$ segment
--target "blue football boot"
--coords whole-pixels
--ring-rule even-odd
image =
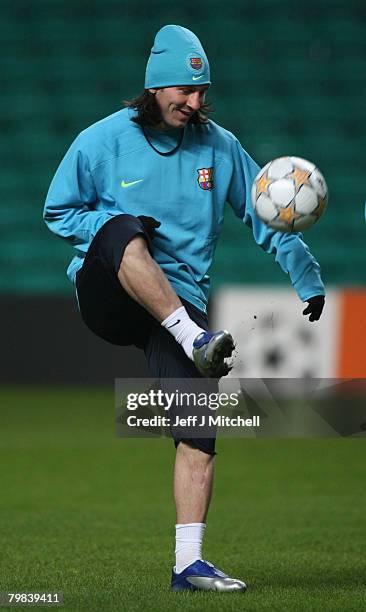
[[[171,587],[173,591],[188,590],[196,591],[199,590],[226,592],[241,591],[245,591],[247,587],[243,581],[231,578],[224,573],[209,562],[201,560],[197,560],[186,568],[178,575],[173,568],[172,575]]]
[[[225,361],[226,358],[230,357],[234,349],[234,342],[230,333],[225,330],[222,330],[214,333],[207,331],[198,335],[193,344],[193,359],[196,366],[199,371],[204,377],[211,378],[219,378],[228,374],[231,368]]]

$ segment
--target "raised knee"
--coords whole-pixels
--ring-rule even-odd
[[[146,258],[147,256],[150,257],[148,250],[147,245],[145,238],[141,235],[135,235],[129,242],[125,248],[120,265],[120,271],[124,272],[122,271],[127,267],[139,260]]]
[[[124,256],[134,256],[145,255],[148,251],[146,239],[141,235],[135,235],[129,242],[125,247]]]

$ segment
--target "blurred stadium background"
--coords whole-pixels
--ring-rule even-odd
[[[239,0],[191,2],[108,0],[1,0],[0,178],[1,182],[0,311],[2,325],[0,378],[2,494],[0,525],[2,567],[0,590],[64,590],[68,609],[109,610],[207,610],[240,609],[244,604],[199,594],[192,604],[187,598],[178,600],[168,593],[174,519],[169,485],[174,451],[171,441],[118,440],[113,433],[113,378],[148,375],[140,352],[106,345],[83,327],[65,271],[73,249],[49,233],[42,221],[43,204],[50,180],[70,143],[83,128],[120,108],[123,101],[142,90],[146,61],[156,31],[164,24],[177,23],[194,30],[201,39],[210,59],[214,84],[209,95],[216,108],[215,119],[238,136],[244,146],[260,164],[287,153],[308,158],[319,166],[328,181],[330,200],[328,212],[305,237],[322,267],[324,280],[330,289],[322,325],[312,326],[301,317],[302,308],[282,271],[255,244],[249,232],[229,210],[212,274],[213,284],[212,310],[215,321],[233,330],[242,351],[236,373],[245,376],[365,376],[365,228],[363,211],[365,171],[366,7],[364,0],[310,0],[302,4],[289,0]],[[251,610],[361,610],[365,600],[365,522],[361,519],[365,450],[363,440],[220,440],[215,500],[210,516],[206,557],[248,581]],[[141,580],[142,566],[152,568],[148,578]]]
[[[309,158],[319,166],[326,177],[330,192],[330,205],[325,217],[305,237],[321,265],[327,287],[356,290],[356,314],[348,313],[360,336],[360,302],[365,276],[365,230],[363,212],[365,168],[364,153],[366,134],[365,108],[366,78],[365,2],[310,0],[304,8],[289,0],[278,0],[183,3],[112,0],[35,0],[1,1],[1,155],[2,233],[0,245],[0,299],[5,345],[1,375],[3,380],[109,381],[116,375],[144,372],[144,364],[138,353],[122,352],[95,339],[79,323],[70,285],[64,272],[73,250],[49,233],[41,220],[43,202],[53,173],[72,140],[83,128],[120,108],[124,99],[134,96],[142,89],[146,61],[156,30],[166,23],[178,23],[194,30],[204,42],[212,67],[213,85],[210,97],[216,109],[215,119],[238,136],[243,145],[260,164],[287,153]],[[256,246],[249,233],[228,209],[224,232],[212,272],[214,296],[230,283],[244,288],[273,286],[288,289],[288,280],[271,258]],[[341,369],[342,375],[366,375],[365,362],[357,371]],[[217,298],[216,318],[229,325]],[[269,359],[266,371],[276,375],[276,360]],[[317,374],[328,376],[328,369],[322,367]],[[314,371],[297,369],[293,375]],[[281,375],[289,365],[282,361]],[[337,365],[332,374],[341,373]],[[243,309],[239,300],[237,312]]]

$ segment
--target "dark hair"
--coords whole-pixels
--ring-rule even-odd
[[[131,100],[123,100],[125,107],[136,109],[138,112],[137,116],[131,120],[140,125],[144,125],[153,126],[157,124],[161,121],[161,113],[154,94],[147,90],[144,90],[139,96]],[[204,103],[198,111],[194,112],[192,116],[190,117],[189,122],[193,124],[202,124],[207,123],[208,120],[207,115],[214,110],[210,103]]]

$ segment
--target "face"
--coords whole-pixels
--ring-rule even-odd
[[[162,117],[162,122],[157,126],[159,129],[184,128],[193,114],[201,108],[205,100],[205,96],[208,86],[185,86],[169,87],[157,89],[150,89],[149,91],[154,94],[157,103],[160,109]]]

